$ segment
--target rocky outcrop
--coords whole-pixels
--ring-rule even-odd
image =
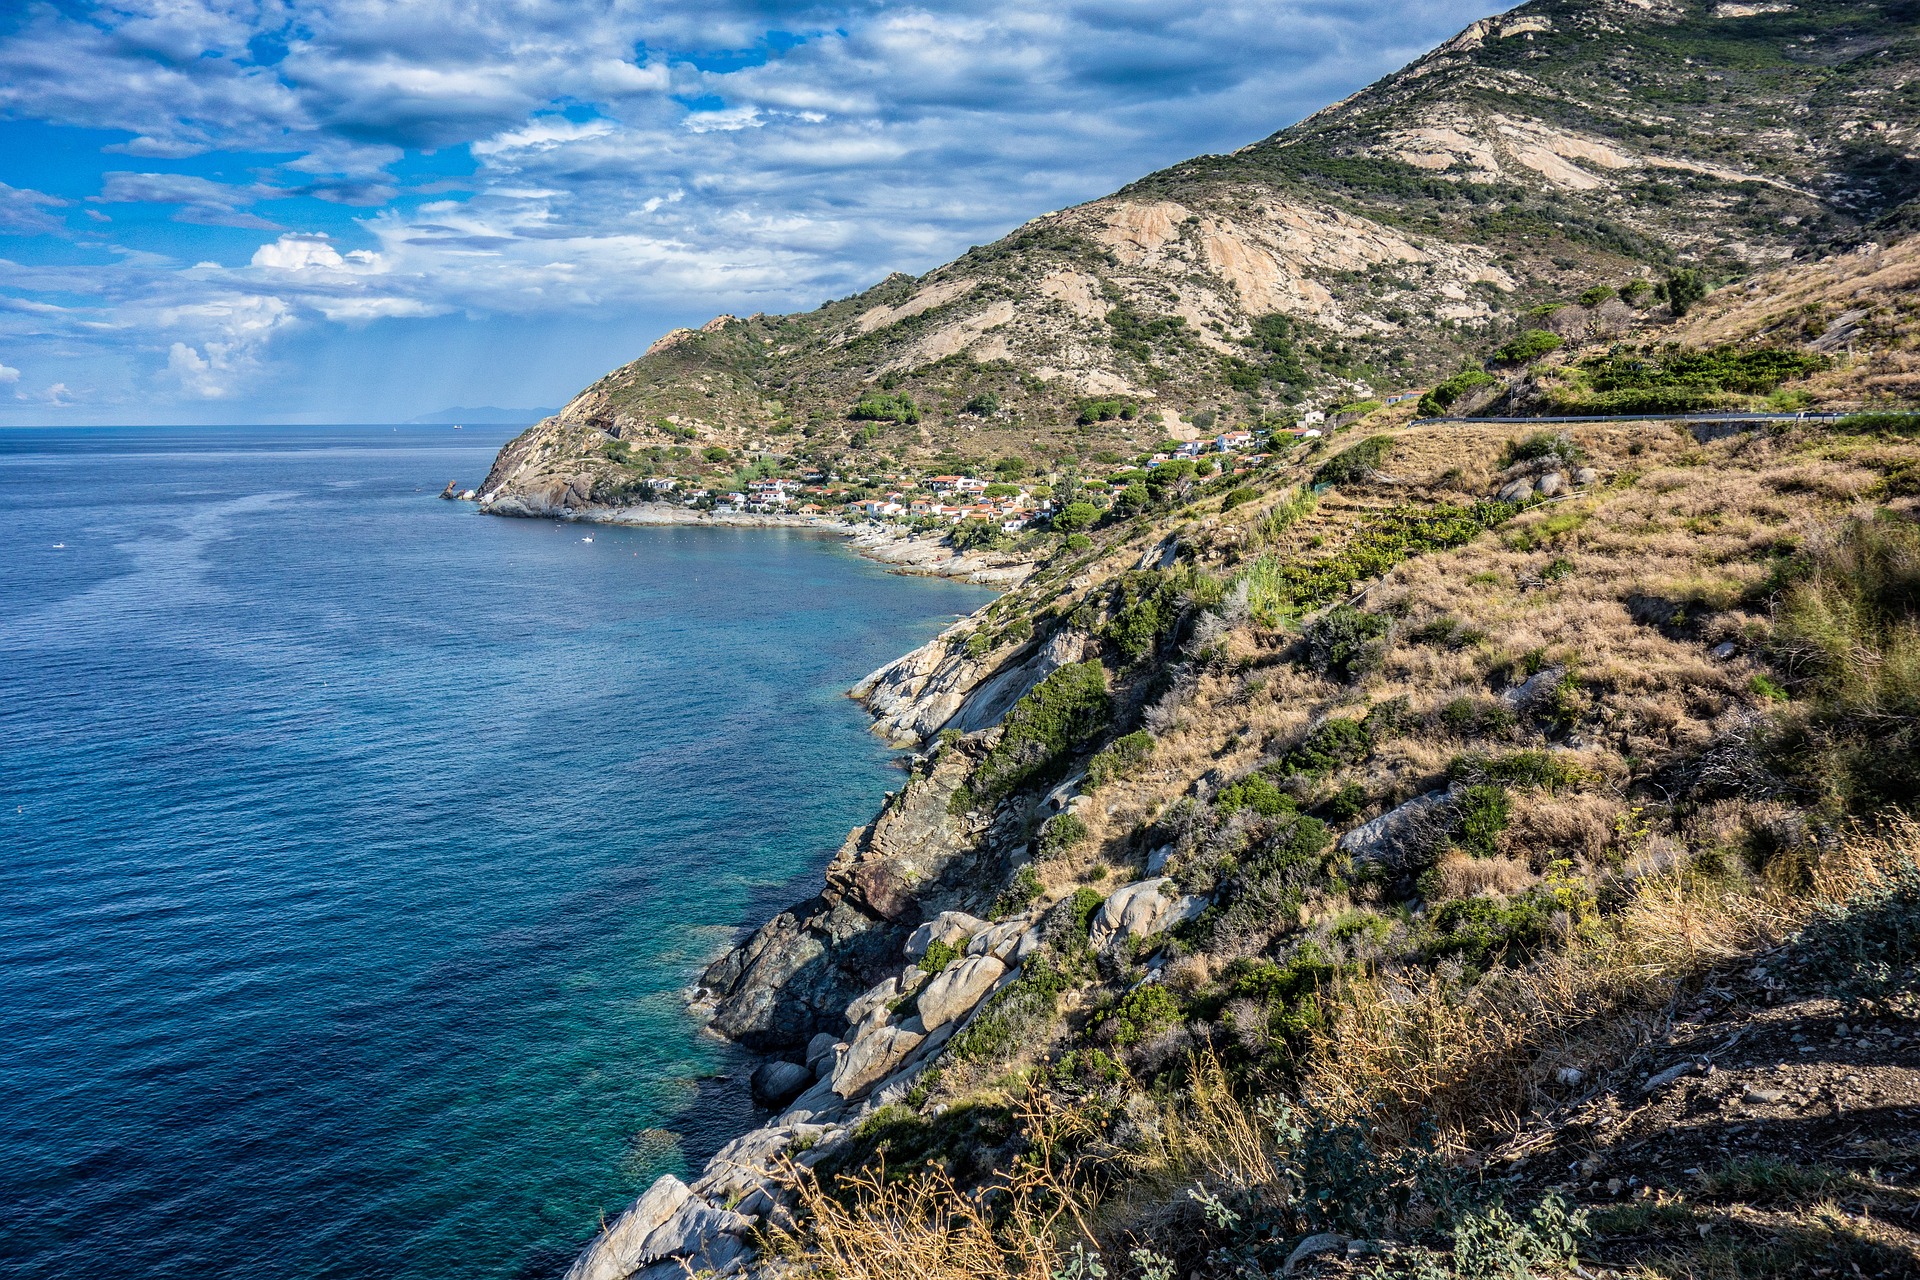
[[[933,977],[919,996],[918,1003],[922,1024],[929,1029],[945,1026],[972,1011],[986,994],[1007,971],[1007,965],[988,954],[965,958],[952,964]]]
[[[917,776],[891,798],[872,827],[854,830],[828,867],[822,895],[780,913],[712,965],[702,977],[703,998],[712,1002],[711,1025],[719,1033],[760,1052],[801,1047],[817,1032],[837,1025],[848,1003],[874,986],[886,969],[897,964],[909,921],[920,916],[923,895],[940,888],[944,872],[975,842],[977,820],[949,813],[949,800],[968,772],[966,757],[946,751],[926,776]]]
[[[982,657],[969,656],[964,641],[977,625],[969,620],[867,676],[849,692],[877,718],[873,730],[896,746],[917,746],[948,727],[971,733],[998,723],[1012,705],[1055,669],[1081,660],[1090,638],[1078,630],[1062,630],[1038,645]]]
[[[1129,884],[1116,891],[1108,898],[1092,921],[1089,940],[1096,951],[1126,944],[1137,938],[1153,936],[1199,915],[1207,906],[1207,899],[1198,895],[1170,896],[1171,877],[1160,877]]]

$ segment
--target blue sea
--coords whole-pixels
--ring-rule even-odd
[[[817,888],[819,868],[900,776],[845,687],[989,598],[980,588],[888,574],[825,537],[796,531],[596,528],[491,518],[435,496],[449,478],[476,485],[507,428],[0,429],[0,1276],[527,1278],[556,1275],[595,1228],[661,1172],[686,1171],[750,1119],[741,1059],[686,1016],[681,993],[738,928]]]

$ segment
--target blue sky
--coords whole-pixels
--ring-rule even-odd
[[[670,328],[718,314],[808,308],[900,270],[919,273],[1040,213],[1093,197],[1185,156],[1243,146],[1356,89],[1491,11],[1485,0],[1089,0],[1085,3],[973,0],[913,5],[772,0],[60,0],[0,2],[0,423],[395,421],[452,404],[554,405]]]

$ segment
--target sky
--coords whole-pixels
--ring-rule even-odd
[[[919,274],[1040,214],[1098,196],[1176,160],[1251,143],[1403,65],[1495,7],[1484,0],[940,0],[919,4],[728,0],[0,0],[0,424],[389,422],[455,405],[555,406],[671,328],[726,314],[808,309],[900,271]]]

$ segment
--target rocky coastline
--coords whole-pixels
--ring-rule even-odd
[[[866,677],[850,691],[875,717],[875,729],[898,748],[922,747],[947,728],[962,735],[930,753],[914,755],[906,785],[889,795],[871,824],[854,829],[825,868],[820,893],[773,916],[708,966],[691,994],[691,1009],[712,1031],[763,1057],[750,1083],[767,1121],[723,1147],[691,1181],[663,1175],[577,1257],[567,1280],[666,1280],[693,1272],[753,1274],[755,1231],[783,1226],[794,1199],[785,1171],[810,1167],[838,1152],[865,1117],[906,1097],[953,1036],[962,1033],[992,996],[1018,980],[1026,957],[1072,924],[1060,903],[988,923],[961,908],[978,900],[981,885],[1003,884],[1027,857],[1027,845],[975,813],[954,813],[951,801],[1008,708],[1054,669],[1081,659],[1092,639],[1069,628],[991,661],[968,655],[964,641],[971,618]],[[1111,936],[1158,931],[1194,908],[1161,894],[1162,879],[1118,887],[1094,929]],[[1078,798],[1071,784],[1056,790],[1047,803],[1069,811]]]
[[[522,494],[504,494],[478,500],[481,514],[623,526],[668,526],[802,529],[842,537],[857,554],[905,574],[939,577],[1004,589],[1019,585],[1031,574],[1035,562],[1019,555],[955,551],[940,533],[914,533],[889,525],[820,515],[765,512],[702,511],[671,503],[649,502],[613,506],[534,501]]]

